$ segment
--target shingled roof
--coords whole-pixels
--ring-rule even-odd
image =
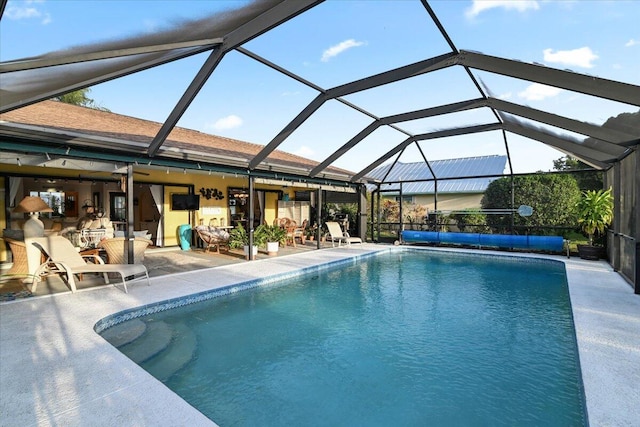
[[[81,135],[86,138],[118,140],[125,144],[139,144],[145,147],[149,145],[161,127],[161,123],[141,119],[101,110],[78,106],[56,101],[48,100],[18,109],[0,114],[0,122],[3,126],[20,125],[54,134]],[[196,152],[202,155],[208,155],[215,159],[224,159],[224,165],[231,159],[247,162],[265,147],[261,145],[214,135],[180,127],[174,127],[161,149],[161,153],[174,155]],[[275,149],[267,158],[273,164],[307,171],[318,165],[315,161]],[[353,173],[333,167],[328,172],[349,175]]]

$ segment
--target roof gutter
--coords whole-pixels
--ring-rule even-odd
[[[74,146],[56,146],[36,144],[28,141],[18,141],[2,138],[0,142],[0,151],[11,151],[36,154],[60,156],[99,161],[104,161],[117,163],[134,164],[143,169],[147,166],[152,167],[173,168],[206,172],[224,173],[272,179],[282,179],[301,183],[333,186],[342,188],[349,187],[358,187],[345,180],[335,179],[330,176],[311,178],[307,176],[283,171],[285,167],[278,171],[249,170],[243,167],[234,167],[202,161],[170,159],[160,157],[148,158],[143,155],[120,153],[105,150],[99,151],[89,150]]]

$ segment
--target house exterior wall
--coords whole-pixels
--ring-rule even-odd
[[[472,208],[480,208],[483,195],[483,193],[458,193],[454,194],[438,194],[438,201],[437,210],[458,210]],[[427,195],[413,195],[413,202],[414,204],[426,206],[429,211],[435,211],[434,194],[429,194]],[[395,201],[395,196],[393,198]]]
[[[228,188],[248,188],[248,178],[244,176],[226,176],[187,172],[173,169],[167,170],[154,170],[144,169],[144,174],[134,173],[133,195],[134,199],[134,230],[150,230],[155,239],[158,225],[158,218],[162,215],[163,246],[179,246],[178,227],[186,223],[194,226],[200,224],[208,225],[213,218],[215,224],[231,225],[228,195]],[[0,202],[0,230],[7,228],[7,211],[4,207],[5,202],[4,191],[9,175],[26,175],[23,188],[16,197],[20,199],[31,191],[43,191],[43,178],[36,182],[27,175],[43,176],[48,174],[57,178],[56,188],[62,192],[77,191],[80,206],[87,200],[93,202],[95,193],[100,193],[100,203],[108,216],[110,194],[123,192],[117,181],[104,182],[99,179],[114,179],[110,172],[99,172],[29,166],[19,166],[8,165],[7,176],[0,176],[0,187],[2,194]],[[292,201],[297,190],[308,190],[307,188],[283,187],[273,185],[257,184],[255,190],[265,190],[264,221],[271,225],[277,217],[279,192],[287,194]],[[189,184],[193,186],[195,194],[200,195],[200,210],[192,212],[171,210],[171,193],[187,193]],[[155,203],[148,188],[141,188],[150,185],[164,185],[164,199],[161,213],[156,212]],[[216,189],[224,195],[222,199],[202,197],[200,188],[207,189]],[[12,214],[12,228],[20,228],[24,214]],[[8,260],[8,252],[4,244],[0,244],[0,263]],[[63,218],[64,226],[77,225],[78,217]],[[92,183],[92,178],[99,180]],[[80,209],[79,216],[84,212]]]
[[[7,226],[6,216],[5,193],[5,185],[6,179],[0,176],[0,230],[4,230]],[[5,243],[0,244],[0,263],[7,262],[8,258],[8,249]]]

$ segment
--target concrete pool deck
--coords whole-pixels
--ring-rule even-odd
[[[131,283],[128,295],[112,285],[78,291],[0,303],[0,426],[112,426],[116,425],[145,426],[207,426],[213,423],[95,333],[93,327],[102,318],[127,309],[275,274],[292,272],[303,268],[390,248],[384,245],[363,244],[301,253],[262,260],[151,278],[151,287],[143,281]],[[595,426],[634,426],[640,418],[640,297],[634,294],[631,286],[605,263],[551,256],[478,251],[483,254],[530,256],[564,261],[566,265],[590,425]]]

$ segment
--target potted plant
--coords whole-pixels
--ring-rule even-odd
[[[235,228],[233,228],[229,234],[229,244],[230,248],[235,249],[243,248],[246,259],[249,259],[249,234],[242,224],[238,224]],[[253,259],[257,254],[257,250],[260,245],[260,238],[256,239],[256,233],[254,232]]]
[[[579,256],[584,259],[596,260],[605,254],[603,246],[594,245],[594,234],[604,234],[605,229],[611,222],[613,218],[613,199],[611,193],[611,188],[604,190],[597,190],[584,191],[576,206],[577,210],[578,221],[582,230],[588,237],[589,241],[589,245],[578,245]]]
[[[285,245],[286,239],[286,230],[276,225],[270,225],[264,224],[257,227],[254,234],[254,240],[258,239],[262,244],[266,244],[268,255],[272,256],[277,254],[280,245]]]
[[[306,238],[306,240],[313,241],[315,240],[315,237],[317,233],[317,226],[313,225],[314,226],[309,226],[304,229],[304,233]]]

